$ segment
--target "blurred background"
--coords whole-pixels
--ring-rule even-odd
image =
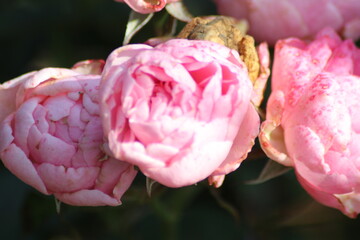
[[[139,173],[134,183],[122,199],[124,205],[117,207],[75,207],[62,204],[60,214],[56,212],[55,201],[52,196],[44,196],[19,180],[0,164],[0,239],[50,239],[55,240],[78,239],[124,239],[128,240],[157,239],[171,240],[220,239],[224,240],[241,239],[251,240],[274,239],[352,239],[360,233],[360,220],[348,218],[336,210],[325,207],[313,201],[298,184],[292,171],[261,184],[251,184],[247,182],[258,177],[267,160],[257,143],[249,157],[237,171],[228,175],[222,187],[218,189],[208,186],[206,181],[185,188],[171,189],[155,184],[151,197],[147,196],[144,176]],[[0,48],[1,52],[0,81],[3,82],[30,71],[48,67],[70,67],[77,61],[88,59],[106,59],[110,52],[121,45],[130,10],[127,5],[108,0],[1,0],[0,5]],[[162,33],[162,25],[168,16],[162,11],[143,29],[133,38],[132,43],[145,41]],[[211,0],[184,1],[194,16],[216,14],[216,9]],[[182,28],[181,22],[177,28]]]

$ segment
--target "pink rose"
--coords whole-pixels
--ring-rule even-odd
[[[6,84],[14,88],[3,88],[4,92],[15,102],[10,114],[3,120],[0,126],[0,155],[4,164],[9,170],[23,181],[45,194],[54,194],[57,199],[68,204],[88,206],[105,205],[117,205],[121,204],[120,198],[130,185],[137,172],[127,163],[119,161],[105,155],[102,150],[103,136],[98,101],[98,90],[103,62],[94,62],[88,61],[75,64],[74,69],[48,68],[25,75]]]
[[[259,126],[259,116],[250,102],[252,87],[245,65],[240,59],[237,52],[214,42],[179,39],[174,39],[153,47],[141,44],[130,45],[116,49],[109,57],[104,69],[100,92],[104,131],[108,141],[108,147],[117,158],[138,166],[145,175],[169,187],[179,187],[193,184],[210,176],[210,183],[220,186],[224,175],[237,168],[250,150],[257,135]]]
[[[347,38],[358,39],[360,36],[360,0],[291,0],[215,0],[219,13],[223,15],[228,15],[240,19],[248,19],[250,26],[249,34],[253,36],[258,41],[266,41],[270,44],[274,44],[277,40],[288,37],[294,37],[307,38],[315,36],[317,32],[327,26],[335,29],[343,34]]]
[[[275,47],[275,56],[272,81],[272,92],[268,101],[266,121],[262,124],[259,136],[262,148],[270,158],[282,164],[294,167],[299,180],[306,190],[316,199],[323,204],[340,209],[345,214],[354,218],[360,211],[360,120],[360,52],[350,40],[342,41],[332,29],[326,29],[319,33],[314,41],[309,43],[293,38],[279,41]]]
[[[179,0],[115,0],[119,2],[124,2],[130,6],[134,11],[144,14],[152,13],[153,12],[157,12],[161,10],[165,7],[165,5],[169,3],[174,2],[181,1]]]

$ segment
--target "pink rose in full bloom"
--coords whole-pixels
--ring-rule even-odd
[[[346,38],[358,39],[360,36],[360,0],[291,0],[214,0],[217,6],[219,13],[223,15],[228,15],[240,19],[247,19],[250,25],[249,34],[253,36],[257,41],[266,41],[270,44],[274,44],[277,40],[288,37],[313,38],[323,27],[331,27],[338,31]]]
[[[332,29],[326,29],[319,33],[314,41],[309,43],[293,38],[278,41],[275,47],[275,53],[272,82],[272,92],[268,101],[266,121],[262,123],[259,138],[263,149],[271,159],[285,165],[294,167],[299,180],[305,189],[316,199],[325,205],[337,208],[350,217],[355,217],[360,211],[360,52],[351,40],[342,41]]]
[[[197,40],[173,39],[153,47],[141,44],[130,45],[116,49],[109,57],[104,69],[100,92],[102,116],[105,135],[108,139],[108,147],[115,157],[138,166],[145,175],[169,187],[179,187],[193,184],[210,176],[210,183],[220,187],[224,175],[236,169],[250,150],[259,131],[259,116],[250,102],[253,88],[248,76],[246,67],[236,51],[212,42]]]
[[[119,2],[124,2],[131,7],[134,11],[144,14],[152,13],[153,12],[157,12],[161,10],[169,3],[180,1],[181,0],[115,0]]]
[[[109,205],[117,205],[121,204],[120,198],[130,185],[135,176],[136,172],[130,164],[116,160],[104,154],[102,150],[103,140],[103,134],[98,101],[98,92],[100,80],[100,74],[104,64],[100,61],[85,61],[75,65],[73,69],[47,68],[24,75],[7,83],[0,89],[0,93],[9,97],[14,104],[6,109],[7,115],[0,125],[0,157],[6,167],[15,175],[44,194],[54,194],[57,199],[68,204],[86,206]]]

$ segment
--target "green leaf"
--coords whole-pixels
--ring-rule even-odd
[[[164,15],[155,23],[156,31],[157,36],[164,37],[172,37],[175,35],[176,31],[177,24],[178,20],[171,15],[166,12],[166,14],[162,14]]]
[[[267,164],[265,166],[257,179],[252,180],[245,182],[248,184],[258,184],[263,183],[274,178],[286,173],[287,172],[292,169],[292,168],[282,165],[272,160],[268,160]]]
[[[240,216],[238,211],[235,206],[230,203],[223,198],[219,192],[219,189],[210,188],[210,192],[211,194],[214,198],[220,207],[222,208],[233,216],[236,221],[238,221],[240,220]]]
[[[141,14],[134,11],[131,11],[128,22],[126,28],[124,39],[123,41],[123,45],[127,45],[130,41],[133,36],[143,27],[149,22],[154,15],[153,13],[147,14]]]
[[[172,16],[177,19],[184,22],[190,22],[193,17],[191,13],[188,10],[182,1],[178,1],[180,2],[175,2],[167,4],[166,7],[167,12]]]

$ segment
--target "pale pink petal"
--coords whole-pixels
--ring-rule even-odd
[[[28,139],[28,135],[31,128],[35,123],[35,121],[33,117],[33,113],[40,99],[36,98],[34,98],[29,100],[22,105],[20,107],[16,113],[14,115],[14,123],[17,127],[13,130],[15,130],[13,134],[15,139],[14,140],[14,141],[27,155],[29,152],[27,144]]]
[[[112,197],[99,190],[94,189],[90,190],[85,189],[70,193],[54,193],[55,197],[62,202],[75,206],[106,206],[104,205],[113,206],[117,206],[121,204],[120,200]]]
[[[256,107],[260,106],[261,102],[262,102],[267,81],[270,75],[270,55],[267,44],[265,43],[261,43],[257,48],[257,50],[260,62],[260,72],[258,77],[254,83],[254,90],[252,98],[252,102]]]
[[[100,59],[101,60],[88,60],[77,62],[71,69],[79,73],[84,74],[91,74],[100,75],[102,72],[103,68],[105,64],[105,61]]]
[[[254,140],[257,136],[259,132],[259,126],[260,120],[258,114],[252,105],[250,105],[243,120],[238,133],[234,140],[233,144],[227,157],[222,163],[212,174],[212,176],[223,175],[233,171],[237,169],[240,165],[242,161],[246,159],[248,152],[250,152],[252,147],[255,143]]]
[[[13,129],[11,127],[11,122],[13,121],[14,115],[15,114],[10,114],[7,118],[6,117],[0,125],[0,137],[1,135],[0,142],[0,152],[4,151],[13,141],[14,139],[13,133]]]
[[[251,13],[249,16],[249,34],[253,36],[256,40],[261,41],[265,41],[271,44],[275,44],[276,40],[291,36],[299,36],[303,37],[309,34],[308,28],[303,21],[302,17],[300,13],[290,1],[278,1],[276,7],[273,7],[274,3],[270,1],[255,0],[248,3]],[[271,21],[264,21],[264,19],[271,19]],[[261,28],[261,31],[257,30]]]
[[[49,98],[44,102],[44,106],[47,110],[47,117],[53,121],[58,121],[70,115],[70,111],[71,111],[75,104],[76,103],[65,96],[57,96],[55,97]]]
[[[68,144],[60,139],[48,134],[44,134],[41,141],[40,142],[37,147],[42,158],[43,162],[50,163],[55,165],[59,165],[70,166],[71,159],[75,153],[75,147],[69,144]]]
[[[335,194],[335,196],[339,202],[343,205],[344,209],[345,210],[342,210],[344,214],[351,218],[356,218],[358,214],[358,212],[360,208],[360,195],[359,193],[354,191],[354,192],[349,193],[345,194]]]
[[[123,172],[122,173],[119,180],[114,189],[113,192],[115,198],[120,199],[126,191],[131,185],[137,173],[137,170],[135,170],[133,165],[128,165],[128,164],[123,162],[122,164],[124,165],[122,167],[123,169],[125,164],[125,167],[128,166],[126,170]]]
[[[220,165],[222,159],[225,159],[231,146],[231,142],[211,142],[209,143],[205,143],[200,146],[194,146],[193,148],[184,151],[179,154],[173,159],[171,164],[162,168],[140,168],[144,174],[169,187],[181,187],[193,184],[204,179],[210,175],[216,167]]]
[[[303,178],[297,174],[297,178],[301,184],[304,189],[315,199],[325,205],[331,207],[336,208],[348,215],[350,217],[355,217],[354,213],[346,213],[344,207],[341,203],[338,198],[337,198],[333,195],[328,193],[322,192],[321,189],[318,189],[310,184]]]
[[[258,42],[267,41],[271,46],[275,44],[277,40],[290,37],[296,37],[306,39],[313,39],[322,28],[330,27],[337,31],[343,33],[344,37],[349,37],[355,40],[360,36],[359,32],[355,29],[359,29],[360,9],[360,2],[356,0],[330,0],[319,0],[315,1],[311,0],[214,0],[220,14],[230,16],[239,19],[244,19],[248,21],[250,27],[249,32]]]
[[[31,86],[27,87],[30,89],[25,88],[24,90],[29,90],[26,97],[39,96],[43,95],[46,96],[55,96],[63,93],[76,92],[82,92],[82,87],[78,80],[81,76],[79,77],[76,72],[72,71],[68,73],[69,77],[61,78],[62,76],[52,76],[53,75],[48,76],[44,73],[42,74],[50,78],[46,79],[41,79],[41,82],[34,82],[40,85]],[[38,75],[37,73],[34,77],[35,80],[37,80]],[[93,76],[93,78],[100,78],[97,76]],[[28,84],[32,84],[29,80]],[[87,78],[91,78],[89,75]],[[42,69],[39,73],[43,71]],[[59,69],[59,71],[61,70],[63,69]],[[72,75],[69,74],[72,73]],[[22,99],[17,99],[20,100]]]
[[[16,98],[17,92],[19,88],[21,85],[35,74],[35,72],[31,72],[21,76],[8,81],[0,85],[0,122],[9,114],[15,110],[16,108]]]
[[[136,175],[137,172],[133,169],[133,166],[125,162],[121,161],[111,158],[104,160],[105,161],[99,174],[98,178],[96,182],[95,189],[98,189],[107,194],[111,196],[114,195],[114,197],[119,198],[123,195],[116,191],[124,191],[129,187],[132,180]],[[124,181],[121,180],[126,180]]]
[[[97,176],[100,170],[98,167],[84,167],[75,169],[73,168],[66,168],[62,166],[58,166],[51,164],[47,163],[43,163],[37,167],[38,174],[43,180],[49,192],[53,193],[60,192],[72,192],[77,191],[83,189],[88,189],[94,186]]]
[[[28,157],[24,153],[21,149],[14,144],[10,144],[6,149],[7,150],[2,151],[0,155],[2,160],[6,168],[7,168],[15,175],[23,181],[28,184],[35,188],[44,194],[50,194],[46,188],[44,182],[33,165]]]

